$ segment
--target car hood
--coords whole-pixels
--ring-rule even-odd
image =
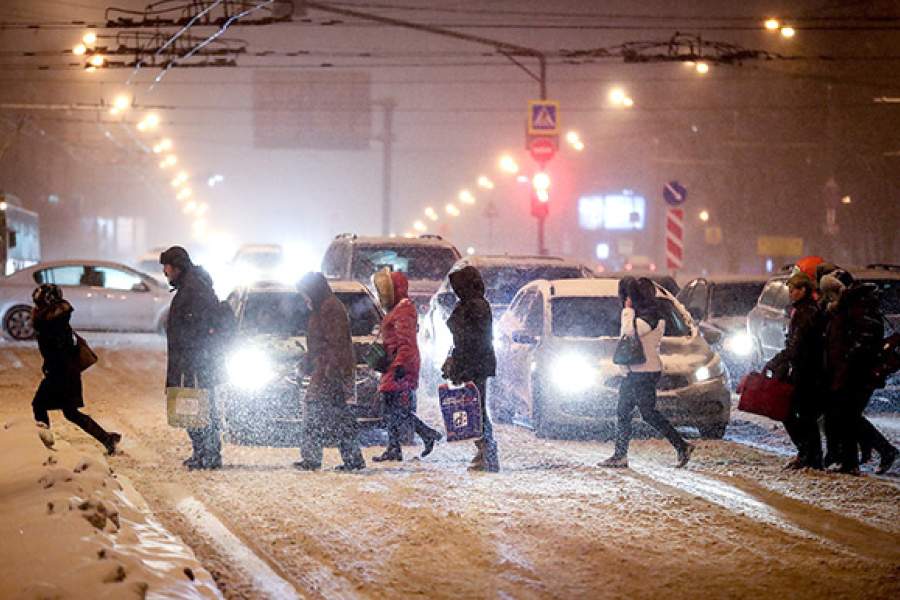
[[[552,357],[573,353],[590,357],[598,362],[603,370],[615,373],[623,369],[611,361],[618,342],[618,338],[602,338],[596,339],[552,337],[541,345],[541,359],[548,362],[546,368],[552,368]],[[661,347],[661,359],[664,373],[690,375],[698,368],[709,363],[715,356],[706,343],[697,335],[693,338],[664,338]]]

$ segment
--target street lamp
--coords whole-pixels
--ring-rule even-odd
[[[620,87],[614,87],[609,93],[609,99],[611,103],[618,105],[622,105],[626,97],[625,91]]]
[[[178,193],[175,198],[180,201],[189,198],[192,194],[192,190],[189,188],[182,188]]]
[[[177,163],[177,156],[169,154],[159,163],[160,168],[164,169],[173,166]]]
[[[698,74],[704,75],[708,73],[710,69],[709,64],[705,62],[698,62],[695,67]]]
[[[432,221],[437,221],[439,217],[437,213],[433,207],[427,207],[424,212],[427,218]]]
[[[460,209],[452,203],[448,203],[445,208],[448,215],[455,217],[459,216],[461,213]]]
[[[105,62],[104,56],[97,54],[99,55],[93,55],[89,60],[89,64],[91,67],[98,68],[103,66]]]
[[[85,54],[87,49],[85,45],[81,43],[75,45],[72,50],[72,54],[77,56],[81,56]]]
[[[702,210],[699,214],[699,218],[703,223],[708,222],[710,218],[710,213],[706,210]]]
[[[774,31],[780,29],[780,23],[778,19],[774,18],[767,18],[764,23],[764,27],[769,31]]]
[[[785,26],[780,29],[781,36],[788,39],[795,37],[796,31],[793,27]]]
[[[123,111],[129,108],[131,104],[131,98],[124,94],[120,94],[114,99],[113,103],[113,107],[119,111]]]
[[[519,165],[512,156],[508,154],[503,154],[500,158],[498,162],[499,169],[503,172],[509,174],[514,175],[518,173],[519,169]]]
[[[626,108],[630,108],[634,106],[634,102],[632,98],[630,97],[625,97],[622,102],[622,105]]]
[[[413,227],[416,231],[420,232],[424,232],[427,230],[427,226],[420,220],[418,220],[414,222]]]
[[[476,199],[472,193],[467,189],[462,189],[458,195],[458,199],[461,203],[469,205],[475,204]]]
[[[95,44],[97,40],[97,36],[95,32],[91,31],[85,33],[82,39],[83,43],[88,46]]]
[[[477,183],[480,188],[490,190],[494,189],[495,185],[491,179],[484,175],[478,177]]]

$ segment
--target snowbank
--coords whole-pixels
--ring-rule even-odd
[[[52,448],[47,448],[38,435],[38,430],[31,420],[19,419],[0,425],[0,454],[3,458],[0,484],[0,598],[90,598],[94,599],[157,598],[222,598],[210,575],[197,561],[192,551],[157,522],[142,499],[126,480],[117,478],[99,450],[77,450],[63,440],[56,440]]]

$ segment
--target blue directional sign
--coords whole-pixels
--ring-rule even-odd
[[[546,100],[533,100],[528,102],[528,135],[557,135],[559,132],[559,102]]]
[[[678,206],[684,203],[687,198],[687,189],[678,182],[673,180],[669,182],[664,186],[663,193],[663,197],[666,203],[672,206]]]

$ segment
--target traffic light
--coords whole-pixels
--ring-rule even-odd
[[[549,213],[549,190],[551,181],[549,175],[544,172],[537,172],[532,179],[531,208],[531,215],[539,219],[546,218]]]

